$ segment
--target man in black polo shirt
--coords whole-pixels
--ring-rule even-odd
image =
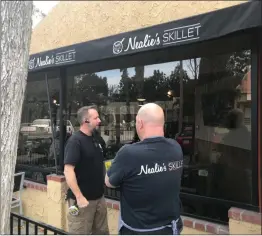
[[[150,103],[141,107],[136,118],[136,127],[137,133],[141,141],[130,145],[126,145],[119,150],[105,178],[105,182],[108,187],[120,187],[121,193],[120,204],[121,208],[120,229],[120,234],[179,234],[182,228],[182,224],[180,216],[180,200],[179,196],[183,163],[183,154],[180,146],[175,140],[164,138],[164,114],[161,107],[154,103]]]
[[[109,234],[107,218],[107,209],[104,197],[104,175],[105,169],[103,159],[103,151],[100,143],[96,139],[93,134],[95,129],[97,129],[100,123],[99,115],[95,107],[88,106],[80,108],[77,114],[78,120],[80,124],[80,130],[74,133],[67,142],[65,150],[64,167],[64,172],[69,189],[67,195],[69,202],[68,226],[70,234]]]

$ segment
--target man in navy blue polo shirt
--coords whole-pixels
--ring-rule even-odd
[[[121,193],[120,203],[121,209],[119,231],[120,234],[160,234],[171,235],[180,233],[182,226],[180,215],[180,200],[179,195],[180,191],[183,162],[183,154],[180,146],[175,140],[164,138],[164,114],[162,108],[156,104],[152,103],[148,103],[139,109],[136,119],[136,127],[137,133],[141,141],[130,145],[126,145],[119,150],[105,178],[105,182],[108,187],[120,187]]]

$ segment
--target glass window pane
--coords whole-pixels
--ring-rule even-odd
[[[181,145],[184,155],[184,171],[182,179],[182,192],[208,197],[234,201],[250,204],[251,200],[251,178],[252,174],[251,147],[251,68],[250,64],[251,50],[232,52],[232,53],[172,62],[111,70],[94,73],[77,74],[67,78],[67,111],[74,130],[78,130],[79,126],[76,117],[77,110],[82,106],[96,104],[98,108],[102,122],[100,129],[100,134],[104,141],[105,160],[111,160],[122,145],[139,141],[135,128],[135,117],[140,106],[149,102],[155,102],[163,108],[165,115],[165,136],[176,140]],[[182,199],[185,212],[214,217],[214,212],[218,212],[217,219],[227,221],[227,210],[229,206],[216,205],[216,207],[207,207],[205,200],[200,207],[198,201]]]
[[[46,82],[44,76],[40,79],[30,79],[27,83],[22,113],[18,144],[16,171],[25,171],[27,179],[28,178],[39,182],[46,183],[46,176],[55,170],[55,161],[54,152],[51,144],[53,139],[52,136],[51,122],[48,102]],[[58,119],[60,85],[59,78],[48,78],[49,90],[51,102],[52,118],[54,121]],[[56,150],[57,158],[59,155],[59,134],[56,141]],[[39,168],[37,169],[31,169],[33,168]]]

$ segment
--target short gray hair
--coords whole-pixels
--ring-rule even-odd
[[[82,125],[84,123],[84,119],[86,115],[89,111],[90,109],[94,109],[97,110],[97,107],[95,105],[91,105],[89,106],[85,106],[80,108],[77,112],[77,119],[80,125]]]

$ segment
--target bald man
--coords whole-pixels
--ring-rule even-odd
[[[120,187],[121,192],[120,203],[120,208],[119,233],[125,235],[152,234],[161,235],[159,234],[170,235],[180,234],[182,227],[182,222],[180,216],[180,200],[179,196],[183,163],[183,154],[180,146],[175,140],[164,138],[164,114],[161,107],[154,103],[150,103],[141,107],[136,118],[136,128],[140,141],[130,145],[126,145],[119,150],[112,163],[111,167],[108,171],[105,180],[106,185],[111,188]]]

